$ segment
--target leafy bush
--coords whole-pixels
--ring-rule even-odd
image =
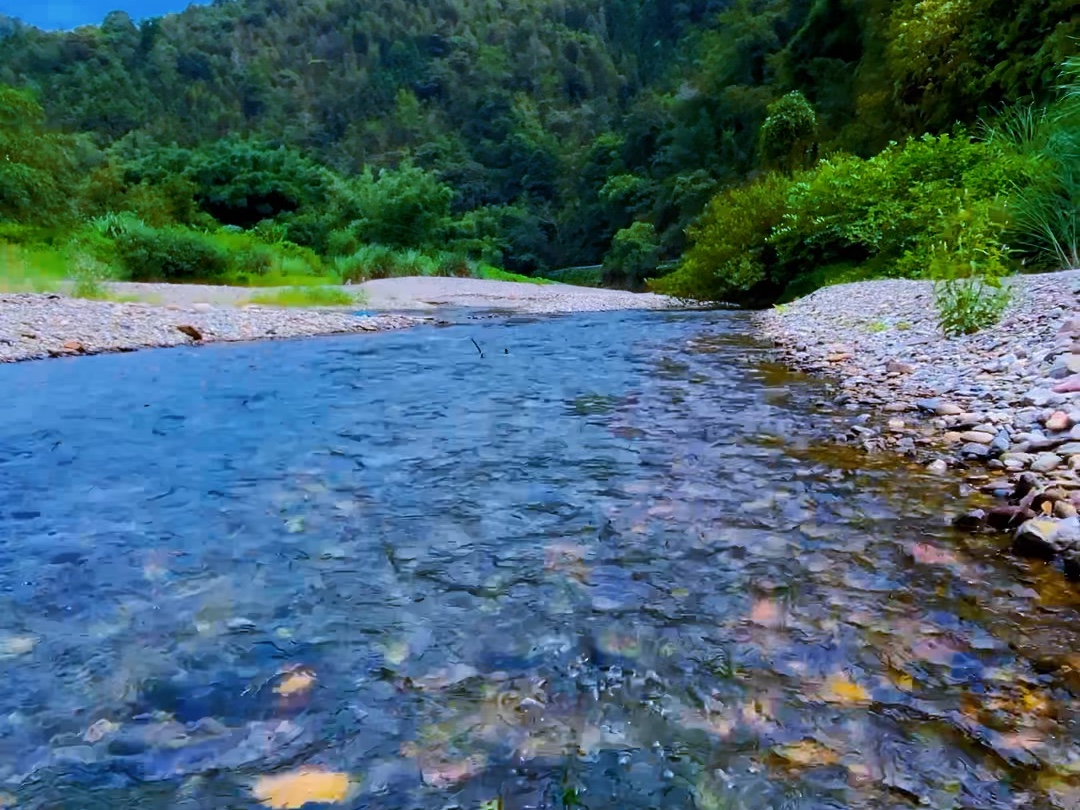
[[[770,104],[767,109],[768,114],[759,132],[759,144],[763,165],[767,168],[790,172],[808,167],[816,160],[818,148],[818,129],[817,116],[813,107],[800,92],[795,91]]]
[[[204,235],[181,228],[154,229],[147,227],[129,230],[116,239],[117,252],[129,279],[136,281],[215,281],[227,271],[229,262],[227,253]]]
[[[682,298],[731,303],[761,304],[773,302],[787,284],[770,276],[770,271],[775,265],[775,249],[768,240],[788,209],[787,196],[792,182],[779,174],[768,174],[747,185],[726,190],[712,199],[702,215],[688,233],[693,244],[676,271],[650,283],[650,288],[658,292]]]
[[[72,261],[71,275],[73,282],[71,293],[74,297],[99,300],[107,298],[108,295],[103,283],[111,277],[108,266],[90,256],[79,254]]]
[[[1002,233],[1005,227],[1003,216],[992,201],[979,200],[962,207],[955,213],[943,219],[941,237],[930,250],[930,274],[936,279],[935,300],[942,329],[948,335],[969,334],[996,323],[1010,301],[1010,289],[1001,282],[1009,272],[1008,248],[1002,244]]]
[[[603,281],[605,285],[632,288],[639,288],[647,277],[655,272],[660,258],[660,246],[655,228],[651,223],[638,221],[616,233],[613,239],[611,248],[605,257]]]
[[[437,243],[448,225],[454,193],[450,186],[440,181],[436,175],[409,163],[404,163],[395,170],[383,169],[376,173],[369,166],[353,184],[352,191],[359,216],[351,229],[361,241],[399,247],[423,247]]]
[[[940,324],[944,332],[951,336],[974,333],[997,322],[1007,307],[1011,297],[1008,287],[993,284],[980,278],[970,277],[938,282],[935,286],[935,304],[938,311]]]

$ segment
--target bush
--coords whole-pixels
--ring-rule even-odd
[[[759,132],[759,144],[763,166],[787,172],[808,168],[817,159],[818,143],[818,131],[817,116],[813,107],[800,92],[795,91],[772,103],[767,109],[768,114]]]
[[[604,270],[603,281],[605,286],[622,287],[633,289],[641,286],[647,277],[655,272],[660,258],[660,246],[655,228],[651,223],[639,221],[617,232],[614,236],[611,248],[604,258]]]
[[[974,333],[997,322],[1007,307],[1011,297],[1008,287],[997,285],[976,277],[939,281],[935,287],[935,302],[939,316],[939,323],[946,334],[952,336]]]
[[[228,254],[202,234],[180,228],[155,229],[147,227],[127,231],[115,240],[118,254],[128,278],[135,281],[210,281],[219,279],[228,269]]]
[[[992,201],[981,200],[969,203],[950,216],[943,218],[941,236],[930,251],[929,271],[936,280],[935,300],[942,329],[947,335],[970,334],[997,322],[1010,301],[1009,289],[1001,282],[1009,272],[1008,248],[1002,244],[1002,233],[1006,224],[1002,214]]]
[[[792,182],[779,174],[768,174],[747,185],[726,190],[711,200],[705,211],[689,232],[692,245],[678,269],[665,277],[650,282],[650,288],[658,292],[682,298],[750,305],[772,303],[779,295],[788,281],[771,278],[770,271],[775,265],[775,248],[769,243],[769,237],[788,209],[787,196]]]

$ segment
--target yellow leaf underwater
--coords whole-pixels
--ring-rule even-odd
[[[265,806],[281,810],[292,810],[301,808],[310,803],[338,803],[348,799],[353,784],[347,774],[314,768],[301,768],[285,773],[260,777],[253,785],[252,792],[256,799]]]
[[[848,705],[864,703],[870,700],[870,694],[866,689],[852,680],[843,672],[832,675],[825,683],[821,695],[822,699],[828,702]]]
[[[773,750],[773,754],[783,760],[785,764],[795,767],[811,767],[837,764],[839,756],[836,752],[816,741],[811,739],[804,739],[797,742],[777,747]]]
[[[307,692],[313,687],[317,679],[315,673],[307,669],[299,668],[288,672],[284,679],[274,687],[273,691],[277,694],[288,697]]]

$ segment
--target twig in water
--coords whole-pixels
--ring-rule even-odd
[[[477,350],[481,359],[483,359],[484,355],[483,351],[479,345],[474,338],[470,338],[470,339]]]

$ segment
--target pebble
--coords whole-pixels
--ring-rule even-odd
[[[952,466],[994,473],[997,477],[967,488],[1010,499],[1011,505],[992,509],[984,525],[1000,530],[1013,529],[1022,521],[1042,515],[1018,544],[1023,549],[1034,527],[1044,529],[1075,519],[1080,503],[1080,269],[1056,273],[1020,276],[1012,282],[1013,299],[1003,322],[972,335],[945,337],[937,325],[930,282],[903,280],[862,282],[824,288],[783,308],[758,315],[758,325],[792,367],[812,372],[825,370],[839,382],[836,400],[852,410],[876,409],[875,418],[863,423],[857,441],[863,447],[911,453],[928,471],[944,475]],[[1067,569],[1080,581],[1080,541],[1061,556]],[[824,365],[826,357],[843,352],[843,365]],[[882,329],[870,326],[904,322],[905,329]],[[897,419],[895,415],[910,412],[913,418]]]
[[[230,307],[188,308],[65,298],[59,296],[34,294],[0,294],[0,363],[44,358],[225,341],[244,341],[381,331],[405,328],[427,322],[432,319],[395,314],[357,315],[350,311]]]
[[[1058,468],[1062,463],[1061,457],[1053,453],[1040,453],[1034,460],[1031,465],[1031,469],[1035,472],[1048,473]]]

